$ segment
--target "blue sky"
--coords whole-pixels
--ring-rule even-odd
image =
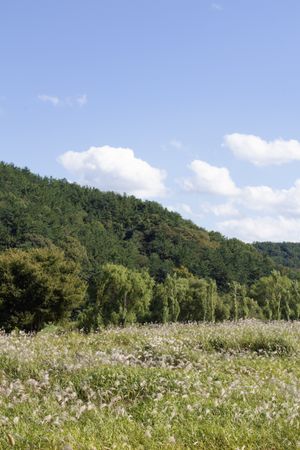
[[[156,200],[200,225],[246,241],[267,240],[280,241],[285,240],[300,241],[300,141],[300,62],[299,55],[300,33],[300,2],[296,0],[219,0],[75,0],[11,0],[0,2],[0,159],[21,166],[26,166],[37,173],[93,185],[105,190],[113,190]]]

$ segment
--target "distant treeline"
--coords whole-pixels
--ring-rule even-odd
[[[250,316],[269,318],[298,318],[296,294],[299,274],[297,269],[281,268],[263,251],[236,239],[226,239],[220,233],[209,232],[184,219],[178,214],[167,210],[157,203],[139,200],[132,196],[120,195],[49,178],[34,175],[27,169],[19,169],[10,164],[0,163],[0,326],[9,329],[16,327],[27,329],[39,329],[43,324],[71,318],[81,323],[83,327],[95,327],[95,324],[122,323],[133,321],[218,320]],[[263,280],[271,280],[275,287],[275,293],[270,294],[270,287],[265,298],[256,292]],[[283,279],[286,287],[277,291]],[[113,285],[118,276],[119,282]]]
[[[276,265],[290,268],[299,270],[300,266],[300,243],[286,242],[279,243],[269,242],[257,242],[252,245],[263,254],[271,258],[276,264]]]
[[[129,269],[122,265],[108,263],[103,265],[88,283],[82,279],[79,264],[65,258],[64,253],[56,247],[27,250],[13,249],[0,253],[0,328],[10,331],[17,328],[29,331],[41,330],[48,323],[62,323],[73,320],[75,326],[88,331],[110,324],[123,325],[130,323],[192,321],[216,321],[255,318],[274,320],[294,320],[300,318],[300,286],[298,280],[292,280],[276,271],[267,276],[261,278],[249,287],[234,281],[230,284],[226,293],[218,290],[215,280],[195,277],[185,268],[177,268],[161,282],[156,282],[146,270]]]

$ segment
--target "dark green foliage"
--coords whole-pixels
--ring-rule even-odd
[[[256,249],[262,254],[267,256],[275,262],[277,266],[281,266],[286,267],[292,269],[296,269],[300,270],[300,243],[284,242],[280,243],[268,242],[257,242],[253,244]]]
[[[40,330],[46,323],[59,321],[68,318],[73,310],[81,305],[84,299],[86,287],[84,282],[79,277],[79,267],[76,263],[66,260],[62,251],[56,248],[43,248],[27,251],[16,249],[11,249],[0,254],[0,327],[8,331],[16,327],[27,331]]]
[[[219,244],[215,249],[211,251],[209,276],[217,281],[218,286],[225,291],[227,290],[230,282],[236,281],[242,284],[250,285],[255,281],[262,276],[270,273],[274,267],[274,263],[269,258],[254,251],[253,246],[242,242],[237,239],[221,239],[219,236]],[[216,232],[212,234],[216,237]]]
[[[131,196],[123,196],[110,192],[101,192],[96,189],[83,187],[60,180],[39,177],[30,173],[28,169],[18,169],[11,165],[0,163],[0,251],[9,248],[20,248],[49,247],[52,243],[63,249],[70,258],[75,258],[82,263],[83,271],[87,280],[99,270],[100,266],[108,262],[138,269],[147,268],[150,274],[158,281],[162,281],[178,267],[183,266],[196,276],[215,279],[219,288],[225,291],[232,280],[248,285],[262,276],[270,274],[273,267],[271,260],[263,256],[251,246],[235,239],[226,239],[218,233],[208,232],[189,221],[182,219],[179,214],[171,212],[154,202],[139,200]]]
[[[272,245],[266,242],[267,251],[257,243],[257,249],[236,239],[227,239],[218,233],[206,231],[154,202],[146,201],[69,183],[65,180],[55,180],[34,175],[27,169],[20,169],[0,162],[0,326],[8,330],[18,327],[28,330],[39,330],[46,322],[56,322],[71,316],[86,330],[99,328],[103,324],[124,324],[134,322],[215,321],[253,318],[294,320],[300,318],[300,290],[297,279],[297,272],[276,271],[276,265],[269,256]],[[289,244],[282,244],[279,254],[290,251]],[[87,286],[86,302],[82,303]],[[296,249],[293,245],[295,261]]]

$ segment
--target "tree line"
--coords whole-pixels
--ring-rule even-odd
[[[257,249],[236,239],[227,239],[218,232],[209,232],[154,202],[139,200],[132,196],[121,195],[50,178],[34,175],[28,170],[0,162],[0,328],[7,330],[18,328],[29,330],[40,330],[46,323],[71,322],[87,330],[110,324],[123,324],[135,322],[213,321],[254,317],[265,319],[298,319],[298,282],[300,275],[298,267],[283,267],[272,259],[271,246],[268,257],[263,247]]]
[[[91,279],[91,275],[106,263],[120,264],[132,269],[147,270],[156,282],[161,282],[177,268],[184,266],[197,278],[215,278],[219,290],[226,290],[230,282],[234,281],[248,285],[264,275],[269,275],[276,266],[271,259],[262,254],[251,245],[243,243],[237,239],[227,239],[217,232],[209,232],[152,201],[142,201],[132,196],[121,195],[110,192],[102,192],[96,189],[32,174],[28,169],[20,169],[8,164],[0,163],[0,251],[12,248],[28,249],[55,246],[62,249],[66,255],[80,263],[86,279]]]
[[[9,331],[17,328],[28,331],[37,331],[50,323],[70,324],[86,331],[95,330],[111,324],[118,325],[152,322],[159,323],[197,321],[206,321],[210,322],[254,318],[269,320],[298,320],[300,316],[300,285],[298,280],[294,280],[275,270],[269,275],[262,277],[249,286],[234,281],[228,284],[226,291],[218,289],[216,282],[213,278],[200,278],[194,275],[185,267],[177,268],[162,281],[155,281],[147,269],[131,269],[119,264],[107,263],[99,267],[98,271],[93,274],[92,279],[85,280],[79,263],[69,257],[59,248],[52,246],[51,248],[21,249],[8,249],[0,254],[0,328]]]

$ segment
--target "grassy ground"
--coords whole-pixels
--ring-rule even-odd
[[[216,449],[300,449],[300,323],[270,323],[246,322],[236,324],[206,325],[181,325],[134,327],[125,329],[109,329],[99,333],[87,335],[76,333],[59,334],[49,330],[30,337],[23,335],[0,336],[0,449],[85,449]]]

